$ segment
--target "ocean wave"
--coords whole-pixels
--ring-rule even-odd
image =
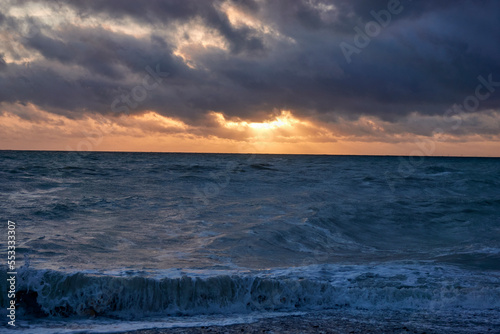
[[[273,168],[275,167],[271,164],[267,163],[256,163],[254,164],[250,164],[250,167],[254,169],[261,170],[267,170],[276,171],[279,169]]]
[[[50,270],[21,269],[18,275],[17,298],[18,306],[25,316],[48,317],[100,316],[129,319],[140,316],[190,315],[236,313],[246,313],[258,311],[277,312],[290,312],[335,309],[335,308],[409,310],[495,309],[500,310],[500,276],[472,274],[453,267],[428,265],[366,266],[317,265],[298,268],[289,268],[241,273],[191,271],[165,277],[127,272],[120,275],[91,272],[78,272],[68,273]],[[1,288],[5,291],[6,277],[1,277]],[[0,300],[4,309],[7,302],[3,295]]]

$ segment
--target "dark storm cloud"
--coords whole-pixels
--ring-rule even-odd
[[[165,42],[153,36],[140,40],[127,35],[115,33],[100,28],[88,29],[76,29],[70,26],[52,38],[41,33],[33,37],[24,39],[25,45],[39,52],[48,60],[54,60],[66,64],[72,64],[84,67],[94,74],[116,79],[123,79],[126,73],[121,67],[125,67],[134,72],[144,71],[144,66],[160,60],[172,70],[177,67],[184,67],[172,55],[172,50]]]
[[[4,55],[2,54],[0,54],[0,71],[1,71],[6,68],[6,63],[4,57]]]
[[[43,56],[28,68],[12,63],[5,65],[0,56],[0,101],[30,102],[55,112],[76,116],[83,111],[113,112],[110,106],[117,97],[131,92],[141,81],[147,66],[153,68],[158,65],[169,74],[160,86],[149,93],[148,97],[131,111],[152,110],[193,123],[200,122],[211,109],[228,115],[257,120],[276,109],[289,109],[300,115],[317,115],[321,120],[334,122],[339,114],[345,119],[355,119],[361,115],[371,115],[395,122],[413,112],[431,115],[443,115],[447,108],[473,94],[479,82],[478,75],[487,78],[490,73],[494,81],[500,82],[500,64],[497,58],[500,53],[500,29],[497,23],[500,16],[500,1],[401,1],[402,10],[358,53],[352,54],[352,62],[348,63],[339,45],[342,41],[354,46],[355,26],[364,29],[364,24],[373,19],[371,11],[379,12],[388,8],[388,0],[327,1],[281,0],[263,2],[249,1],[230,1],[241,11],[258,19],[281,35],[265,34],[254,26],[233,26],[227,16],[220,11],[221,1],[183,1],[82,0],[66,2],[45,2],[52,8],[72,8],[80,18],[98,18],[101,22],[111,25],[121,20],[130,19],[152,30],[152,35],[139,38],[98,27],[80,26],[67,21],[56,28],[43,28],[39,33],[16,37],[19,44]],[[194,50],[191,57],[197,65],[194,69],[187,66],[180,57],[173,55],[175,46],[164,39],[165,32],[178,24],[188,23],[197,18],[210,30],[217,32],[228,43],[228,51],[211,48]],[[499,109],[500,89],[474,110]],[[20,19],[0,16],[0,24],[14,28]]]
[[[221,3],[221,1],[177,0],[151,0],[146,3],[133,0],[99,0],[95,1],[79,0],[68,2],[67,4],[77,9],[80,16],[94,15],[104,13],[110,17],[119,19],[125,17],[132,17],[143,23],[161,26],[167,23],[181,21],[185,21],[197,17],[201,18],[207,26],[217,30],[230,42],[232,52],[237,53],[244,51],[258,51],[263,49],[263,45],[261,40],[252,35],[252,30],[245,28],[236,28],[232,27],[226,16],[220,13],[217,9],[215,5]],[[235,1],[235,3],[239,3],[241,7],[251,11],[257,9],[257,5],[251,1]]]

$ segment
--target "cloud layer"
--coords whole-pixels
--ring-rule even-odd
[[[264,122],[280,115],[282,111],[290,111],[296,118],[317,126],[318,138],[324,138],[326,129],[334,136],[361,137],[366,135],[366,119],[381,125],[378,137],[381,141],[397,140],[396,132],[431,136],[439,129],[453,136],[480,135],[491,138],[499,133],[500,79],[500,29],[498,22],[500,2],[492,0],[427,1],[393,0],[387,1],[295,0],[183,1],[163,0],[139,1],[131,0],[9,1],[0,15],[0,111],[14,113],[21,111],[15,105],[30,105],[70,119],[81,119],[90,113],[113,117],[151,112],[181,122],[201,136],[238,137],[238,133],[231,135],[209,115],[220,114],[228,121]],[[38,115],[25,112],[17,115],[26,121]],[[458,126],[453,126],[452,117],[468,118]],[[350,45],[349,58],[341,45]],[[479,126],[487,118],[489,126]]]

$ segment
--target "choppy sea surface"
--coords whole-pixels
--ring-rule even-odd
[[[0,204],[3,233],[1,291],[7,291],[7,220],[16,222],[17,309],[16,327],[26,333],[107,332],[155,327],[193,326],[245,322],[271,316],[336,310],[348,316],[358,313],[446,314],[451,329],[454,319],[471,319],[466,330],[500,332],[500,158],[426,158],[389,157],[208,154],[31,152],[0,151]],[[0,317],[7,328],[7,293],[2,292]]]

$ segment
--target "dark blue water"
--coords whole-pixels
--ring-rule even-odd
[[[353,310],[427,312],[447,312],[457,317],[476,311],[483,322],[494,321],[500,314],[500,158],[425,158],[418,160],[399,157],[119,153],[30,152],[0,151],[0,205],[6,233],[7,220],[16,221],[18,270],[19,318],[29,331],[65,331],[71,322],[76,330],[101,330],[142,328],[152,321],[168,321],[168,326],[193,321],[197,323],[248,321],[262,316],[336,309],[347,313]],[[0,298],[3,310],[8,300],[4,293]]]

